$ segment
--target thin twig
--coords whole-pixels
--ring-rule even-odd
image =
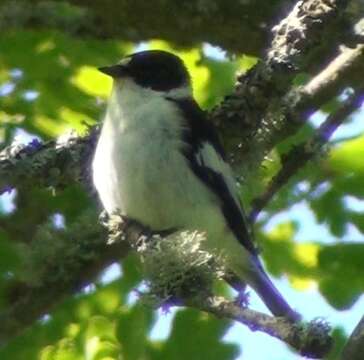
[[[337,129],[347,118],[350,115],[360,107],[364,99],[363,94],[364,89],[358,89],[336,112],[330,115],[318,129],[316,135],[312,138],[301,144],[294,146],[292,150],[282,159],[282,165],[280,170],[276,176],[271,181],[263,194],[252,202],[253,206],[248,218],[254,222],[260,212],[278,191],[282,187],[287,183],[289,179],[311,159],[317,154],[324,144],[326,144],[332,135]]]

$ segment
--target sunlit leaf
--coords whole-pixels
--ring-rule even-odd
[[[361,136],[355,139],[350,140],[333,149],[330,154],[328,164],[331,170],[337,172],[343,176],[347,176],[354,173],[358,176],[359,174],[363,176],[364,174],[363,158],[364,156],[364,136]]]
[[[71,79],[71,83],[78,87],[82,91],[92,96],[98,96],[106,98],[110,94],[112,79],[99,72],[96,68],[88,66],[81,66],[77,72]]]

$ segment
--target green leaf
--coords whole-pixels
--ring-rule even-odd
[[[340,355],[345,344],[347,340],[347,337],[343,328],[339,327],[338,327],[333,330],[332,334],[333,340],[333,346],[330,352],[325,358],[325,360],[336,360],[340,358]]]
[[[239,352],[238,347],[235,345],[222,342],[221,339],[229,328],[230,322],[221,319],[217,319],[195,310],[189,309],[177,312],[173,323],[173,327],[168,341],[163,344],[160,349],[156,349],[152,359],[157,360],[171,359],[176,360],[194,359],[225,360],[235,359]]]
[[[310,205],[312,209],[313,209],[318,221],[321,223],[326,223],[329,227],[332,233],[336,236],[340,237],[344,235],[348,218],[347,211],[342,198],[343,194],[333,187],[319,197],[311,201]]]
[[[319,269],[321,273],[321,278],[319,284],[320,291],[326,298],[332,306],[341,310],[350,308],[364,291],[364,269],[363,265],[364,253],[364,244],[358,243],[346,243],[323,247],[319,253]]]
[[[85,341],[84,339],[85,347],[85,358],[92,360],[100,360],[109,357],[113,359],[117,359],[120,352],[120,347],[115,335],[115,321],[103,316],[95,315],[89,319],[86,332],[85,333]]]
[[[0,230],[0,273],[5,272],[14,271],[19,263],[20,259],[17,249],[14,243],[9,239],[7,235],[4,231]]]
[[[363,135],[355,139],[351,140],[345,142],[339,146],[335,147],[331,152],[328,160],[328,164],[330,167],[330,169],[339,175],[347,176],[352,173],[364,175],[363,156],[364,158],[364,137]]]
[[[51,31],[27,31],[3,32],[0,41],[0,63],[7,78],[11,69],[19,69],[23,72],[20,77],[14,80],[15,88],[12,94],[8,96],[0,97],[0,107],[4,113],[10,116],[21,115],[23,119],[21,126],[28,131],[44,137],[52,137],[57,136],[71,128],[81,131],[86,129],[82,122],[95,123],[100,116],[102,108],[96,100],[96,96],[105,98],[110,89],[110,80],[98,73],[96,68],[102,65],[114,63],[133,48],[130,44],[117,41],[78,40],[59,32]],[[38,91],[38,97],[32,101],[28,101],[23,97],[27,90]]]
[[[81,355],[77,351],[77,349],[73,340],[71,339],[65,338],[61,340],[54,346],[49,346],[44,349],[43,350],[40,355],[40,360],[80,360],[82,359]]]
[[[121,346],[123,359],[128,360],[141,360],[146,358],[146,353],[149,346],[147,336],[153,325],[155,320],[155,315],[151,309],[139,304],[137,304],[130,309],[124,308],[118,317],[117,322],[116,334]]]

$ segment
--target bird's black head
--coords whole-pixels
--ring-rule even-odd
[[[188,72],[182,60],[173,54],[165,51],[157,50],[151,50],[149,51],[144,51],[126,56],[120,63],[115,65],[99,68],[100,71],[111,76],[116,79],[126,77],[130,77],[139,85],[146,88],[150,88],[157,91],[168,91],[189,84],[190,81]]]

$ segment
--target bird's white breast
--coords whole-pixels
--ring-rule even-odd
[[[210,206],[212,201],[216,201],[212,195],[190,170],[183,155],[180,150],[183,145],[180,137],[183,125],[183,121],[175,121],[181,116],[172,102],[148,92],[133,91],[133,86],[126,91],[116,91],[112,94],[97,147],[93,165],[93,179],[101,200],[105,208],[109,213],[116,209],[120,209],[123,214],[138,220],[154,229],[165,229],[175,227],[188,227],[194,222],[198,224],[216,221],[216,217],[221,217],[219,209],[215,206]]]

